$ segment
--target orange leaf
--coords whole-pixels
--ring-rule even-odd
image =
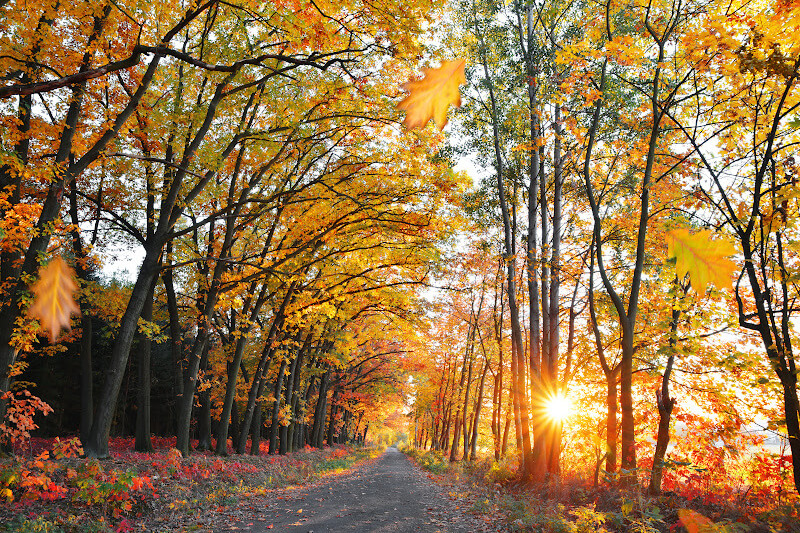
[[[702,533],[711,532],[715,530],[713,521],[701,514],[689,509],[679,509],[678,514],[681,524],[686,528],[689,533]]]
[[[465,60],[461,59],[455,61],[445,62],[437,69],[423,68],[424,78],[404,84],[403,88],[410,94],[397,105],[398,109],[407,111],[406,117],[403,123],[409,129],[422,129],[432,117],[441,132],[447,122],[447,112],[449,104],[453,103],[457,107],[461,105],[459,86],[466,81],[465,74]]]
[[[30,316],[39,319],[43,328],[48,332],[50,342],[54,343],[63,326],[70,330],[70,318],[72,314],[79,315],[80,311],[74,299],[74,295],[78,287],[74,280],[75,273],[62,258],[57,257],[39,270],[39,280],[30,288],[34,294],[34,302],[29,311]]]

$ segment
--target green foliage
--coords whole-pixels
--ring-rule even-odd
[[[508,527],[513,531],[535,531],[545,533],[569,533],[573,531],[571,522],[566,518],[566,511],[564,506],[560,504],[556,505],[549,502],[544,502],[528,498],[507,495],[499,500],[498,504],[500,512],[506,517]]]
[[[401,450],[416,461],[422,468],[436,474],[443,474],[449,470],[449,463],[442,453],[434,450],[424,451],[411,447]]]
[[[640,495],[633,499],[623,499],[621,507],[622,518],[627,522],[629,530],[635,533],[659,533],[659,525],[663,525],[664,522],[661,510],[653,501],[645,499]]]
[[[42,517],[32,518],[25,518],[21,516],[4,525],[2,531],[25,533],[62,533],[65,531],[61,526]]]

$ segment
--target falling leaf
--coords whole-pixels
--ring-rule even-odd
[[[702,533],[715,531],[714,523],[708,518],[701,514],[689,509],[680,509],[678,512],[680,523],[686,528],[689,533]]]
[[[74,280],[75,273],[62,258],[57,257],[39,270],[39,279],[31,288],[34,295],[34,301],[29,311],[30,316],[39,319],[43,328],[48,332],[50,343],[54,343],[62,328],[70,329],[70,318],[72,314],[79,315],[80,311],[74,299],[74,295],[78,287]]]
[[[712,239],[712,231],[702,230],[693,234],[687,229],[680,228],[667,232],[666,239],[668,246],[668,258],[676,257],[676,272],[679,278],[689,274],[692,284],[700,294],[704,294],[708,284],[712,283],[720,289],[724,289],[730,287],[730,275],[739,268],[728,257],[736,253],[734,245],[731,241],[725,238]]]
[[[457,107],[461,105],[459,86],[466,81],[465,74],[465,60],[461,59],[444,63],[439,69],[423,68],[424,78],[404,84],[403,88],[410,94],[397,105],[398,109],[407,111],[404,125],[409,129],[422,129],[432,117],[440,131],[447,125],[447,115],[448,107],[451,103]]]

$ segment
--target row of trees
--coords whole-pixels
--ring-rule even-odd
[[[432,437],[434,447],[456,449],[447,432],[465,425],[468,398],[481,396],[481,380],[470,379],[474,353],[495,377],[491,426],[496,454],[505,449],[498,398],[507,392],[524,477],[535,482],[559,473],[563,429],[546,414],[549,401],[568,392],[586,398],[588,389],[604,388],[605,427],[596,435],[605,437],[595,462],[630,485],[636,483],[640,467],[648,466],[650,491],[659,492],[676,401],[670,386],[688,387],[699,361],[723,380],[710,385],[718,392],[725,378],[739,383],[740,395],[771,382],[766,403],[781,401],[783,417],[770,409],[762,411],[787,438],[793,455],[800,453],[795,363],[792,346],[797,256],[795,163],[800,49],[793,35],[800,16],[794,5],[651,0],[640,2],[460,2],[442,40],[468,58],[468,103],[460,116],[462,149],[491,171],[468,207],[484,231],[485,249],[493,261],[466,275],[463,285],[471,297],[446,303],[447,314],[468,323],[459,351],[435,355],[427,392],[419,397],[415,416],[425,421],[418,443]],[[648,427],[653,430],[654,450],[642,465],[641,441]],[[800,462],[794,462],[794,483],[800,490]],[[733,294],[707,291],[709,282]],[[734,337],[742,348],[725,353]],[[740,414],[722,417],[743,425]],[[504,378],[503,361],[509,361],[510,378]],[[760,373],[766,368],[775,371],[771,379]]]
[[[410,330],[422,311],[414,289],[425,284],[438,262],[437,245],[450,235],[450,198],[460,190],[458,178],[430,156],[438,138],[434,133],[406,134],[399,126],[390,100],[401,92],[396,80],[410,76],[406,58],[418,54],[417,36],[428,4],[349,2],[142,2],[82,1],[65,5],[57,0],[22,6],[13,0],[3,3],[0,69],[6,82],[0,91],[3,128],[0,174],[2,253],[0,260],[0,418],[15,407],[15,394],[30,381],[24,372],[35,355],[47,350],[37,341],[38,325],[27,313],[30,285],[42,263],[59,253],[73,263],[80,285],[80,326],[54,350],[80,354],[81,440],[89,457],[107,457],[110,429],[128,407],[119,395],[126,375],[136,368],[136,448],[149,451],[153,350],[171,361],[162,380],[170,383],[177,448],[187,455],[193,426],[202,446],[210,447],[213,426],[217,453],[225,454],[229,436],[237,452],[245,452],[250,433],[254,452],[267,420],[271,453],[365,433],[368,422],[378,420],[402,390],[404,365],[412,365]],[[118,246],[139,248],[143,257],[130,287],[102,280],[103,255]],[[105,356],[96,343],[106,335],[114,340]]]

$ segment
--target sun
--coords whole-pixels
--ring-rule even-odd
[[[550,397],[545,404],[545,410],[547,417],[556,422],[562,422],[571,415],[572,407],[572,403],[567,397],[560,393],[558,393]]]

